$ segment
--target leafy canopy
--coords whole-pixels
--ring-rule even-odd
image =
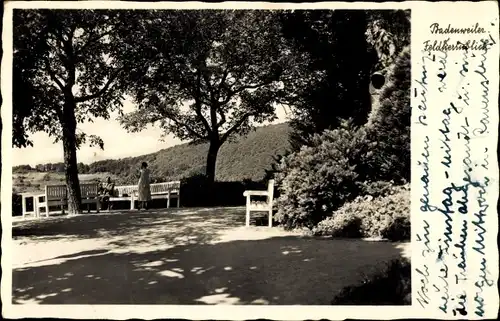
[[[301,62],[294,70],[295,76],[289,78],[284,96],[292,107],[293,115],[291,124],[294,130],[291,139],[294,150],[298,150],[303,145],[310,145],[312,136],[326,129],[336,128],[343,119],[351,119],[355,125],[361,125],[365,123],[371,108],[370,86],[371,76],[374,72],[384,71],[393,63],[395,58],[410,41],[410,18],[409,11],[395,10],[297,10],[292,12],[284,11],[280,16],[280,22],[283,28],[283,33]]]
[[[90,121],[95,117],[109,118],[110,113],[121,106],[123,90],[119,75],[126,69],[121,60],[116,56],[123,51],[120,44],[122,37],[126,35],[126,29],[122,21],[127,21],[128,12],[113,10],[45,10],[15,10],[13,20],[15,28],[13,33],[14,43],[13,72],[13,121],[14,129],[13,142],[14,146],[21,147],[32,145],[30,134],[39,131],[45,131],[57,141],[62,138],[64,104],[70,102],[75,104],[75,116],[77,124]],[[77,147],[86,141],[86,134],[79,132],[76,138]],[[102,141],[96,136],[90,135],[91,144],[103,145]]]
[[[370,80],[370,73],[376,61],[376,54],[367,42],[365,34],[367,26],[366,12],[361,10],[299,10],[291,12],[283,12],[280,17],[284,35],[296,54],[301,57],[301,63],[295,70],[296,76],[290,78],[287,87],[294,88],[283,93],[286,100],[292,107],[293,115],[291,124],[294,130],[291,139],[295,151],[303,145],[310,145],[312,136],[325,130],[335,128],[340,124],[341,120],[352,119],[355,124],[359,125],[365,122],[370,108],[369,84]]]
[[[274,13],[263,11],[200,10],[196,11],[161,11],[144,13],[134,30],[149,35],[137,43],[131,43],[133,60],[138,64],[137,70],[128,76],[133,86],[131,92],[138,107],[136,111],[123,116],[120,120],[129,131],[140,131],[149,123],[158,123],[166,134],[171,133],[184,140],[209,141],[221,144],[235,134],[244,134],[256,124],[275,119],[274,104],[277,100],[277,93],[281,86],[280,80],[289,64],[289,55],[283,50],[283,42]]]

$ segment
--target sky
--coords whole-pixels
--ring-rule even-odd
[[[100,136],[104,142],[104,151],[97,147],[82,146],[77,152],[77,156],[78,162],[82,162],[88,164],[99,160],[123,158],[147,154],[179,144],[183,142],[171,135],[167,136],[161,141],[161,129],[149,125],[148,128],[138,133],[128,133],[119,123],[116,119],[119,113],[113,113],[108,121],[101,118],[96,118],[93,123],[90,122],[79,124],[78,129],[86,133]],[[34,166],[38,164],[63,162],[63,151],[62,142],[54,143],[53,139],[43,132],[37,132],[31,136],[33,143],[33,147],[21,148],[13,148],[12,153],[12,162],[13,166],[28,164]],[[277,112],[278,119],[271,124],[281,123],[287,121],[286,113],[283,107],[277,106]],[[130,112],[136,107],[129,101],[124,101],[124,112]]]

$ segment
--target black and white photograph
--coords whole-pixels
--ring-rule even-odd
[[[410,173],[411,10],[395,9],[97,9],[17,8],[13,10],[12,35],[12,153],[10,165],[12,169],[12,305],[216,305],[411,306]]]

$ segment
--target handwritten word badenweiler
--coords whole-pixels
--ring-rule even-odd
[[[480,27],[478,23],[470,27],[463,28],[457,28],[453,27],[452,28],[450,24],[445,28],[441,28],[439,24],[437,23],[431,23],[430,28],[431,34],[482,34],[486,33],[485,29],[481,27]]]

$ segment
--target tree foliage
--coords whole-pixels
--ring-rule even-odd
[[[122,92],[118,88],[118,76],[125,68],[115,56],[121,50],[115,45],[121,41],[117,39],[124,30],[119,30],[120,19],[124,13],[112,10],[20,10],[14,10],[14,67],[13,74],[14,118],[15,122],[13,140],[14,146],[21,147],[32,145],[28,134],[43,130],[59,141],[62,137],[61,120],[63,116],[64,103],[70,94],[76,104],[75,113],[75,120],[79,123],[90,121],[95,117],[109,118],[110,112],[121,106]],[[85,143],[81,134],[78,143]],[[68,89],[72,90],[69,94]]]
[[[298,10],[291,13],[287,12],[281,15],[284,36],[288,39],[291,47],[302,63],[295,69],[296,76],[290,79],[291,83],[285,88],[294,87],[293,91],[288,90],[285,94],[286,100],[292,107],[293,115],[291,124],[294,129],[291,138],[293,149],[298,150],[303,145],[310,145],[312,136],[326,129],[334,129],[344,120],[351,119],[354,125],[364,124],[371,109],[370,84],[371,77],[374,72],[382,71],[383,75],[402,49],[410,43],[410,11],[394,10]]]
[[[370,73],[377,61],[376,53],[370,48],[365,36],[367,25],[366,12],[361,10],[311,10],[301,11],[297,10],[291,13],[282,14],[281,20],[285,37],[289,40],[294,52],[302,57],[303,62],[297,70],[297,76],[291,79],[291,86],[295,89],[290,97],[289,91],[285,95],[293,111],[292,126],[294,130],[292,137],[292,143],[295,150],[299,150],[301,145],[309,145],[312,135],[337,127],[342,119],[352,119],[354,124],[359,125],[365,123],[370,107],[370,97],[369,93]]]
[[[136,111],[123,116],[121,120],[125,127],[132,131],[142,130],[148,123],[158,124],[166,133],[171,133],[182,139],[197,142],[209,142],[206,170],[208,178],[214,179],[217,154],[221,146],[236,134],[246,134],[256,124],[275,119],[274,103],[277,101],[281,78],[289,65],[288,56],[283,48],[275,13],[263,11],[227,10],[215,11],[201,10],[197,11],[162,11],[145,13],[135,30],[148,35],[132,49],[134,61],[139,61],[140,69],[130,75],[130,80],[133,85],[131,92],[138,107]]]
[[[96,136],[77,131],[77,124],[99,117],[108,118],[111,111],[121,106],[123,89],[118,76],[127,69],[115,55],[123,51],[120,47],[122,37],[127,34],[122,21],[126,20],[126,12],[109,10],[18,10],[14,10],[13,109],[13,145],[19,147],[31,146],[30,134],[39,131],[44,131],[57,141],[61,140],[63,145],[69,212],[74,213],[79,211],[80,195],[77,168],[76,148],[87,141],[103,148],[102,140]]]

